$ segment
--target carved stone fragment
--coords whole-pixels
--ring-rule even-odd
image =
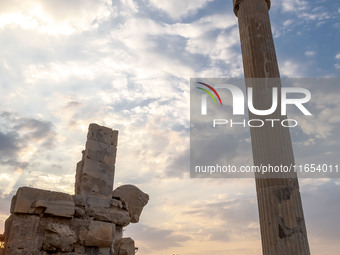
[[[113,191],[112,194],[113,198],[119,199],[123,202],[123,206],[129,211],[130,218],[132,223],[135,223],[139,221],[139,218],[144,207],[148,202],[149,198],[148,194],[147,194],[143,192],[138,188],[132,185],[122,185]]]

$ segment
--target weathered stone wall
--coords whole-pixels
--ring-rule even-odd
[[[0,255],[23,255],[30,254],[35,255],[60,254],[77,255],[81,254],[106,255],[130,255],[135,254],[135,245],[132,238],[122,238],[122,229],[130,223],[138,222],[143,207],[147,204],[149,196],[133,185],[123,185],[113,191],[114,167],[116,155],[118,132],[95,124],[90,124],[86,146],[82,159],[77,165],[76,174],[75,195],[24,187],[19,188],[11,203],[11,216],[5,221],[5,232],[3,236],[4,249],[0,249]]]

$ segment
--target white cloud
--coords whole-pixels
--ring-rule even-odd
[[[280,64],[280,71],[282,75],[290,78],[302,77],[304,73],[304,67],[299,64],[290,60],[285,60],[281,66]]]
[[[191,15],[192,14],[196,12],[197,10],[202,8],[212,1],[213,0],[198,0],[194,1],[188,0],[177,0],[165,1],[149,0],[152,5],[157,8],[167,13],[171,18],[175,19],[179,19],[185,16]]]
[[[76,32],[90,30],[97,27],[99,23],[108,19],[114,10],[111,2],[106,0],[96,1],[72,1],[72,3],[64,0],[58,1],[37,1],[39,0],[22,3],[18,1],[18,4],[7,4],[0,12],[0,30],[10,26],[13,27],[17,26],[26,30],[36,30],[43,34],[54,35],[68,35]],[[65,4],[67,4],[67,8],[65,8]]]
[[[304,10],[306,9],[308,4],[307,1],[303,0],[287,0],[285,1],[281,1],[282,10],[285,12],[295,12],[299,11]]]
[[[306,51],[305,54],[305,56],[310,57],[315,56],[316,52],[314,51]]]
[[[338,54],[334,57],[337,59],[340,59],[340,54]]]
[[[283,26],[288,26],[294,23],[294,20],[290,19],[285,21],[284,20]]]

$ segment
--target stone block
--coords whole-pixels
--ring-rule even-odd
[[[19,188],[15,197],[12,201],[13,202],[12,209],[13,213],[18,213],[39,214],[42,212],[44,212],[54,216],[65,217],[72,217],[74,213],[75,207],[73,200],[71,195],[59,192],[48,191],[44,190],[26,187]],[[46,208],[44,209],[37,209],[39,208]]]
[[[14,195],[11,200],[10,213],[13,214],[15,209],[16,201],[16,197],[18,196]]]
[[[132,223],[135,223],[139,221],[139,218],[144,207],[148,202],[149,198],[148,194],[145,193],[133,185],[123,185],[115,189],[112,193],[112,197],[120,200],[123,202],[123,206],[129,211],[130,218]]]
[[[74,249],[73,244],[77,241],[76,234],[75,232],[70,229],[69,225],[56,223],[51,222],[47,224],[44,235],[43,244],[43,249],[46,251],[55,251],[70,252]]]
[[[92,140],[100,142],[105,143],[112,145],[116,147],[117,146],[118,138],[118,132],[117,130],[113,130],[109,128],[95,124],[94,125],[93,123],[89,125],[89,129],[88,133],[87,140]]]
[[[13,254],[19,249],[23,249],[28,252],[39,251],[42,245],[42,240],[43,239],[39,238],[38,231],[40,219],[38,216],[32,215],[11,215],[11,221],[10,225],[7,225],[6,228],[8,227],[11,229],[6,229],[6,242],[5,244],[6,254]]]
[[[119,240],[123,238],[123,227],[121,226],[116,226],[116,231],[114,237],[112,248],[112,254],[116,254],[115,251],[116,246],[115,245]]]
[[[92,194],[106,197],[111,198],[112,188],[113,190],[114,174],[114,165],[109,166],[102,162],[97,161],[89,159],[85,159],[83,166],[82,175],[80,179],[79,190],[78,194]]]
[[[110,166],[102,162],[97,161],[86,158],[84,161],[83,172],[83,174],[86,174],[92,177],[100,179],[106,182],[107,184],[108,185],[113,186],[114,169],[114,165],[110,165]]]
[[[115,225],[110,223],[103,222],[97,221],[91,221],[89,227],[87,235],[85,241],[85,245],[88,246],[95,246],[100,248],[105,247],[111,247],[115,231]]]
[[[86,203],[86,205],[92,207],[105,208],[109,208],[110,206],[110,199],[108,198],[104,198],[96,196],[92,196],[90,194],[87,198]]]
[[[43,213],[53,216],[63,217],[70,218],[74,215],[75,209],[75,205],[73,201],[56,200],[56,201],[37,200],[37,201],[33,203],[32,207],[37,208],[41,207],[46,208]]]
[[[70,221],[70,228],[77,234],[78,238],[77,243],[75,244],[85,247],[85,241],[87,238],[87,236],[90,224],[92,220],[87,217],[83,219],[75,218]]]
[[[6,219],[5,224],[4,238],[4,242],[7,243],[8,241],[10,231],[14,216],[12,215],[10,215],[9,218]]]
[[[115,252],[114,255],[134,255],[135,253],[135,244],[133,239],[129,238],[122,238],[115,243],[114,248]]]
[[[100,197],[105,197],[109,198],[111,197],[112,187],[114,185],[108,185],[107,180],[103,180],[96,178],[94,178],[86,174],[85,173],[82,177],[81,186],[81,194],[84,194],[85,196],[92,195]]]
[[[120,226],[127,226],[130,222],[130,218],[129,213],[128,211],[117,208],[108,208],[110,209],[102,208],[90,208],[87,210],[87,214],[91,217],[92,217],[96,220],[106,222],[108,222],[116,224]]]
[[[117,148],[113,145],[92,140],[88,140],[86,143],[86,149],[84,153],[84,157],[93,160],[97,161],[102,162],[108,165],[113,165],[115,164],[116,154]]]

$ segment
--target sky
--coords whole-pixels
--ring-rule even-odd
[[[150,195],[150,201],[144,209],[139,223],[129,225],[123,235],[134,238],[140,255],[192,255],[215,254],[238,255],[261,255],[261,245],[254,179],[190,179],[189,172],[190,108],[190,78],[203,77],[242,77],[243,71],[237,19],[233,13],[231,0],[175,0],[167,1],[145,0],[48,0],[32,0],[22,1],[0,1],[0,234],[5,220],[9,215],[10,200],[20,186],[28,186],[73,194],[76,163],[81,160],[81,152],[84,148],[88,125],[94,122],[120,131],[114,186],[133,184]],[[340,78],[340,2],[331,0],[273,0],[270,14],[281,77]],[[307,162],[314,159],[337,159],[339,155],[340,90],[338,86],[321,87],[314,85],[310,87],[313,97],[310,107],[313,111],[313,120],[302,120],[299,127],[291,131],[296,160]],[[299,179],[309,241],[312,254],[326,255],[339,253],[340,179]],[[249,133],[245,131],[242,139],[248,141],[249,147],[245,146],[245,156],[251,161]]]

